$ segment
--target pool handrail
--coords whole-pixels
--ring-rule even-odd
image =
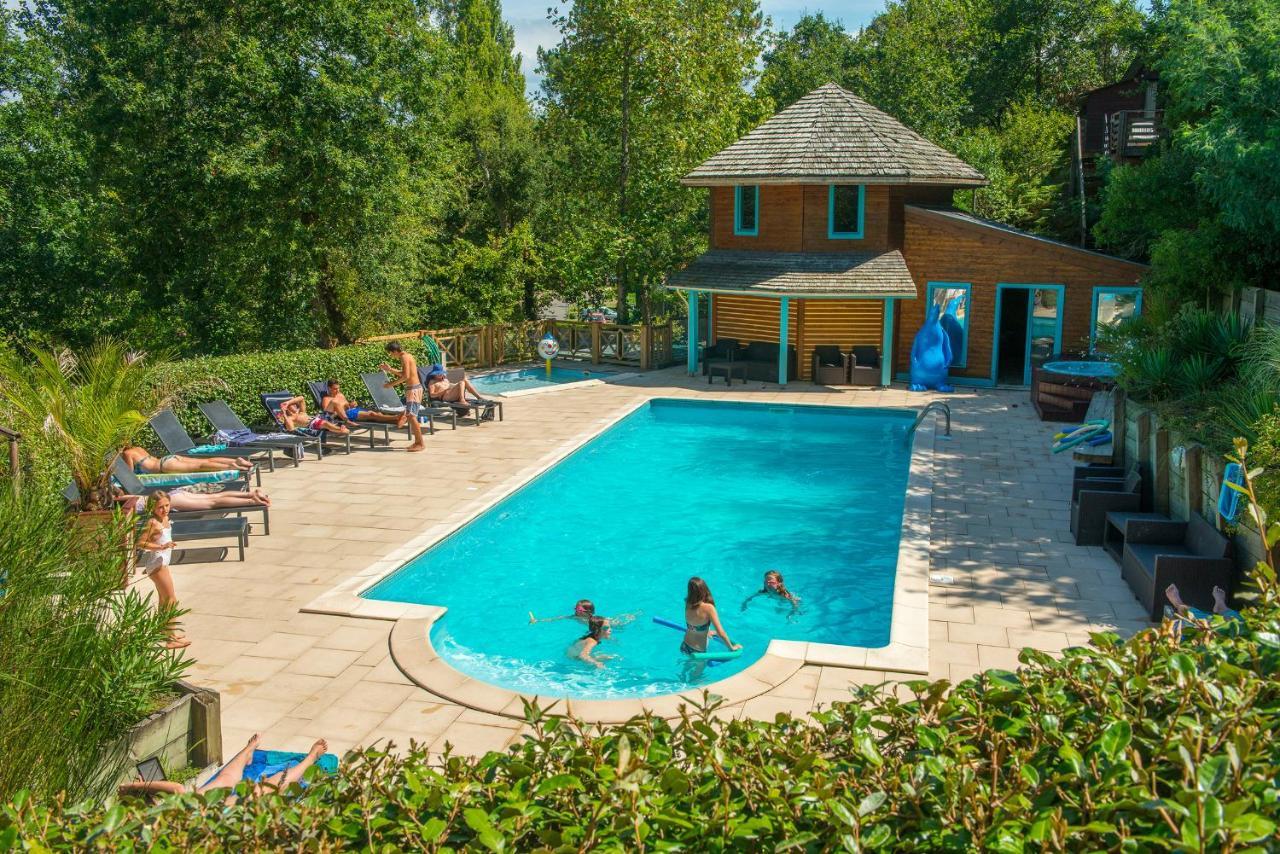
[[[920,411],[913,424],[907,431],[906,436],[909,439],[930,412],[936,410],[941,412],[945,417],[945,429],[944,436],[951,437],[951,414],[949,406],[945,402],[939,401],[933,401],[928,404]]]

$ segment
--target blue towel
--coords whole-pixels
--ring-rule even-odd
[[[186,453],[193,454],[211,454],[227,450],[227,444],[223,443],[221,444],[208,444],[196,446],[188,449]]]
[[[295,765],[305,757],[305,753],[255,749],[250,763],[246,767],[242,778],[256,782],[286,770]],[[338,770],[338,757],[333,754],[323,754],[314,765],[326,773],[333,774]]]

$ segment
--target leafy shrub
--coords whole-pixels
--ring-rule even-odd
[[[176,386],[211,379],[219,380],[223,388],[206,394],[202,399],[223,398],[243,421],[251,425],[264,425],[268,418],[258,396],[265,392],[287,390],[306,396],[309,409],[314,406],[304,383],[313,380],[338,379],[349,398],[368,403],[368,397],[359,374],[376,371],[379,364],[388,360],[383,343],[317,349],[270,351],[228,356],[195,358],[171,363],[168,367],[169,381]],[[199,412],[194,399],[175,410],[192,437],[207,435],[212,428]],[[421,363],[427,353],[418,339],[405,339],[402,343]]]
[[[126,519],[91,533],[70,523],[58,503],[27,488],[20,499],[7,490],[0,490],[0,800],[8,799],[21,787],[43,798],[64,790],[75,798],[96,794],[114,781],[121,760],[118,739],[152,710],[156,697],[170,691],[188,664],[163,648],[166,622],[176,614],[172,609],[156,611],[138,590],[120,593],[129,523]]]

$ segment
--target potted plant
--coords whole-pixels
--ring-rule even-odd
[[[111,481],[111,468],[123,448],[135,443],[150,418],[176,401],[179,389],[168,379],[160,361],[132,351],[119,342],[107,338],[76,354],[68,349],[32,350],[26,358],[9,348],[0,348],[0,404],[15,416],[43,432],[67,466],[80,498],[76,509],[83,521],[106,519],[116,508]]]

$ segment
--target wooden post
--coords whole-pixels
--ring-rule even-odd
[[[1125,411],[1126,396],[1123,390],[1117,386],[1112,389],[1113,408],[1111,429],[1113,437],[1112,444],[1113,449],[1112,464],[1125,469],[1130,468],[1126,463],[1125,437],[1127,425]]]
[[[1164,515],[1170,515],[1169,450],[1169,436],[1166,429],[1157,429],[1154,433],[1152,445],[1152,467],[1154,483],[1153,506],[1155,511]]]
[[[601,324],[593,322],[590,324],[591,338],[591,360],[592,364],[599,364],[601,360]]]
[[[651,327],[649,323],[642,323],[640,329],[640,340],[641,344],[640,363],[640,371],[647,371],[651,369],[651,349],[652,345],[651,336]]]
[[[1189,514],[1200,514],[1203,509],[1203,490],[1202,447],[1196,443],[1185,448],[1183,459],[1185,488],[1187,493],[1187,504]]]
[[[1143,412],[1137,417],[1136,458],[1136,464],[1142,476],[1142,491],[1144,498],[1143,505],[1149,507],[1154,506],[1154,473],[1150,465],[1150,433],[1152,416],[1150,412]]]
[[[895,298],[888,298],[884,300],[883,319],[883,329],[881,353],[881,386],[888,388],[892,381],[892,355],[894,327]]]

